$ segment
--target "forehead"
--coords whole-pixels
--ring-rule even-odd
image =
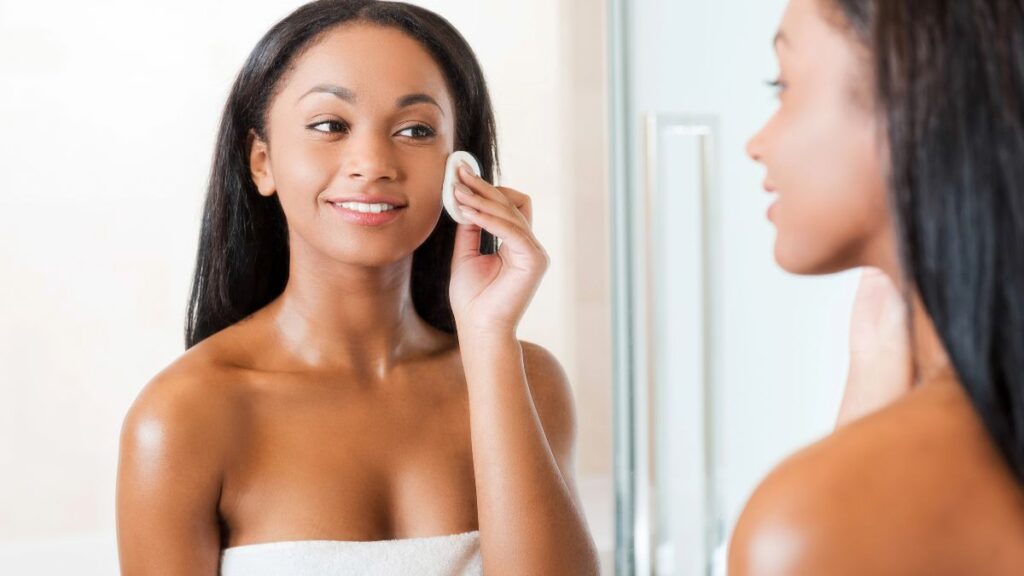
[[[817,50],[828,37],[831,31],[825,19],[822,3],[829,0],[790,0],[783,15],[779,29],[779,48],[791,50],[802,47]]]
[[[823,49],[838,50],[844,52],[863,52],[866,47],[855,35],[850,23],[846,21],[841,9],[834,0],[790,0],[783,15],[779,30],[778,43],[780,48],[796,49],[813,54]]]
[[[363,23],[355,23],[341,26],[329,31],[298,57],[280,94],[297,98],[315,85],[332,84],[345,87],[355,93],[360,100],[382,98],[392,101],[398,97],[415,93],[422,93],[432,96],[443,106],[451,107],[446,81],[440,68],[424,47],[417,41],[398,29]]]
[[[826,3],[830,0],[790,0],[780,25],[776,48],[782,59],[792,64],[791,68],[834,78],[841,78],[859,85],[869,78],[869,55],[866,48],[849,31],[842,28],[842,23],[837,21],[835,14],[828,12],[833,8]]]

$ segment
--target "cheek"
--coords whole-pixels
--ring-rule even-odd
[[[442,199],[442,189],[448,152],[444,150],[439,150],[431,153],[423,153],[423,151],[408,156],[404,162],[406,178],[406,193],[412,202],[440,210]]]
[[[424,155],[412,162],[406,183],[404,187],[410,203],[411,220],[412,228],[409,232],[415,248],[424,243],[436,227],[442,215],[443,210],[442,199],[442,187],[445,174],[445,167],[448,154],[444,151],[434,155]]]
[[[326,188],[335,177],[340,167],[340,156],[328,146],[312,146],[300,144],[279,147],[272,156],[275,182],[282,205],[287,215],[291,216],[288,208],[301,209],[302,205],[311,208],[316,207],[317,195]]]
[[[779,235],[776,249],[781,263],[789,261],[787,268],[807,272],[826,271],[854,263],[846,263],[887,217],[884,184],[873,123],[865,115],[843,110],[828,113],[808,114],[793,120],[785,133],[780,134],[774,181],[780,191],[776,219]]]

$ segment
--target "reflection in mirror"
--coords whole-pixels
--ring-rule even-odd
[[[1019,2],[992,0],[926,3],[861,0],[670,3],[640,0],[612,3],[613,187],[617,281],[615,286],[616,416],[617,574],[1018,574],[1024,566],[1020,425],[1021,304],[1021,258],[1010,246],[1021,245],[1020,180],[1024,150],[1022,21]],[[701,210],[691,145],[671,141],[672,119],[710,118],[715,144],[708,210]],[[706,328],[698,345],[692,334],[703,318]],[[774,90],[754,89],[763,80]]]
[[[847,323],[857,275],[846,274],[809,280],[785,274],[770,258],[776,232],[764,215],[771,198],[760,191],[763,175],[744,153],[744,145],[776,105],[764,82],[777,73],[769,48],[785,4],[782,0],[738,2],[666,2],[641,0],[612,2],[610,42],[615,269],[614,310],[616,429],[617,574],[726,574],[727,538],[754,487],[783,457],[833,428],[847,366]]]

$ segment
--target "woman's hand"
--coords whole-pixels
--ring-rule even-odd
[[[461,182],[456,184],[455,194],[464,214],[472,223],[458,226],[453,257],[450,290],[451,304],[460,333],[500,332],[513,334],[549,263],[549,257],[532,232],[530,198],[512,189],[494,187],[463,166],[458,169]],[[481,228],[501,240],[497,254],[483,255],[479,252]]]
[[[836,426],[848,423],[889,404],[910,390],[913,384],[913,364],[908,325],[908,316],[904,298],[888,276],[877,269],[865,269],[859,285],[852,313],[850,337],[850,366],[848,379]]]

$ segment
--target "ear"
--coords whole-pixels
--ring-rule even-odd
[[[269,145],[257,135],[254,130],[250,130],[248,137],[249,162],[251,177],[258,190],[259,194],[266,197],[272,196],[276,190],[269,154]]]

